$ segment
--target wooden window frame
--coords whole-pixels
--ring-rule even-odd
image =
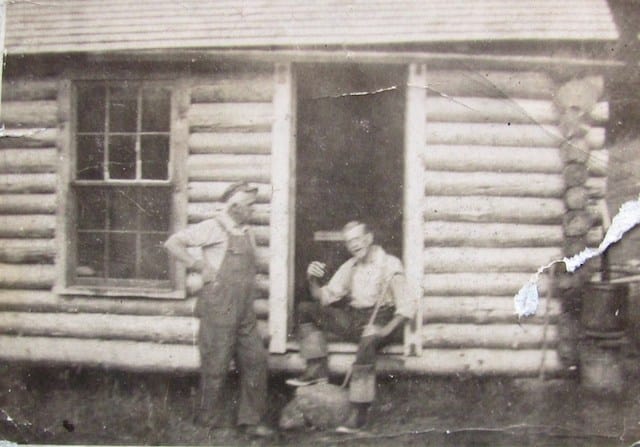
[[[171,216],[169,224],[169,234],[187,226],[186,167],[188,128],[186,120],[188,93],[185,83],[172,78],[166,79],[155,79],[128,72],[114,77],[96,76],[70,76],[68,80],[61,82],[58,98],[60,135],[58,146],[60,157],[60,168],[58,176],[57,246],[58,250],[56,282],[54,286],[54,292],[61,295],[83,295],[101,297],[134,297],[168,299],[186,299],[185,268],[170,260],[169,265],[169,287],[161,288],[158,282],[152,280],[147,284],[143,281],[138,281],[132,286],[130,280],[113,280],[108,284],[77,284],[74,275],[77,250],[77,206],[74,186],[97,186],[106,185],[144,187],[171,187]],[[121,179],[89,180],[76,179],[77,145],[76,137],[78,85],[88,81],[96,81],[108,85],[121,85],[126,81],[144,86],[165,87],[171,92],[169,140],[169,168],[167,180],[125,180]],[[140,166],[136,166],[137,173]]]

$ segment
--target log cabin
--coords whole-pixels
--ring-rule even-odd
[[[405,330],[404,344],[386,348],[377,368],[382,373],[534,376],[567,372],[560,345],[566,335],[564,295],[585,280],[581,276],[545,275],[540,279],[541,306],[536,316],[518,322],[513,311],[513,296],[540,266],[599,241],[602,234],[597,210],[606,186],[607,74],[617,67],[606,55],[618,35],[606,0],[529,1],[431,0],[420,1],[182,0],[45,0],[6,3],[0,164],[0,361],[91,366],[138,371],[195,371],[200,365],[195,339],[199,322],[193,315],[195,297],[186,292],[185,271],[169,259],[161,245],[169,233],[209,217],[218,208],[221,193],[230,182],[245,180],[259,185],[259,201],[251,223],[257,237],[259,270],[254,304],[274,372],[297,372],[303,368],[291,326],[296,302],[306,294],[303,271],[310,259],[322,258],[334,269],[345,257],[338,231],[347,220],[364,219],[376,229],[376,239],[404,262],[409,292],[420,310]],[[354,345],[331,343],[330,368],[344,374],[353,358]]]

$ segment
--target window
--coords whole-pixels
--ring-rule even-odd
[[[171,152],[172,90],[167,84],[150,82],[118,82],[85,81],[75,84],[74,153],[69,192],[71,205],[68,210],[73,213],[73,223],[68,226],[69,253],[67,263],[67,285],[100,292],[127,289],[162,292],[173,290],[173,271],[163,244],[171,231],[174,218],[172,160]]]

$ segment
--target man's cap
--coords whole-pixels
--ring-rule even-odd
[[[238,192],[253,193],[258,193],[258,187],[250,185],[248,182],[236,182],[229,185],[223,193],[220,199],[224,202],[228,202],[227,201]]]

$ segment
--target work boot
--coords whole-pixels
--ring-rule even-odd
[[[298,377],[286,380],[286,384],[291,386],[298,387],[307,386],[320,383],[327,383],[329,373],[327,357],[321,357],[307,360],[307,366],[303,374]]]
[[[369,404],[356,403],[352,403],[351,406],[348,418],[343,424],[336,428],[336,432],[345,434],[356,433],[360,432],[367,422],[368,416]]]

